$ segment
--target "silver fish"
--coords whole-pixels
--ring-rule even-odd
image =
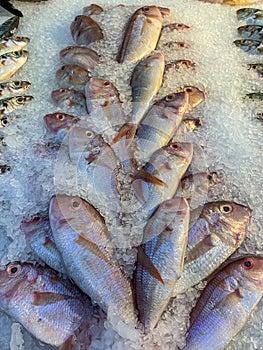
[[[143,324],[145,333],[148,333],[153,330],[159,320],[169,301],[175,284],[182,272],[184,255],[187,243],[188,229],[190,211],[186,200],[182,198],[178,198],[164,202],[159,208],[147,224],[144,232],[151,231],[153,227],[154,235],[157,233],[155,223],[161,231],[157,236],[143,244],[141,248],[146,256],[149,258],[160,274],[162,278],[162,283],[154,277],[138,262],[135,274],[136,297],[140,320]],[[150,232],[150,236],[153,236],[153,232]]]
[[[110,247],[110,237],[105,224],[104,220],[96,210],[90,205],[79,197],[72,197],[64,195],[57,195],[52,198],[50,202],[49,215],[50,222],[55,242],[61,254],[69,275],[80,288],[92,298],[106,313],[111,314],[118,318],[120,322],[134,325],[134,308],[132,296],[132,291],[129,283],[117,265],[113,262],[112,255],[112,251]]]
[[[245,39],[241,39],[243,40],[235,40],[234,43],[236,46],[249,54],[254,55],[262,55],[263,53],[263,43],[260,41]]]
[[[51,269],[36,266],[31,264],[14,262],[7,265],[5,269],[0,271],[0,308],[7,313],[20,323],[32,334],[41,341],[54,346],[60,346],[67,341],[70,337],[92,313],[93,309],[89,300],[72,284],[67,280],[63,279]]]
[[[263,257],[249,256],[231,263],[218,272],[208,284],[196,304],[191,314],[190,327],[184,350],[205,350],[209,349],[218,350],[223,350],[236,334],[243,328],[251,313],[255,308],[263,296]]]
[[[255,25],[263,25],[263,11],[262,9],[250,8],[243,8],[238,10],[237,11],[237,16],[238,20],[245,20],[248,24]]]
[[[102,30],[96,21],[94,21],[91,17],[82,15],[76,16],[70,27],[71,33],[72,36],[77,45],[80,45],[87,46],[91,43],[103,39],[103,34]]]
[[[10,37],[14,34],[18,27],[20,18],[18,16],[14,16],[6,21],[0,25],[0,39],[1,39],[5,38]]]
[[[262,41],[263,39],[263,26],[255,25],[246,25],[238,28],[237,30],[240,36],[241,35],[244,39],[257,40]]]
[[[251,216],[251,210],[247,207],[231,202],[220,201],[205,204],[199,218],[190,230],[188,237],[188,245],[186,253],[184,268],[182,275],[175,287],[174,296],[184,292],[189,288],[193,286],[209,276],[214,271],[242,244],[246,236]]]
[[[34,253],[38,256],[49,266],[55,270],[61,273],[66,274],[61,256],[58,250],[55,245],[51,229],[48,216],[45,216],[38,213],[31,218],[27,220],[23,220],[20,226],[21,230],[25,236],[27,242],[30,246]]]
[[[17,51],[8,53],[5,54],[0,56],[0,82],[4,81],[8,79],[14,75],[16,71],[18,71],[26,62],[28,58],[28,52],[26,51],[20,51],[16,52]]]
[[[87,70],[93,69],[94,67],[98,65],[100,57],[95,51],[86,47],[78,46],[69,46],[64,49],[60,51],[60,58],[64,64],[78,65],[79,66]]]
[[[30,41],[30,39],[26,37],[22,37],[14,36],[10,38],[5,38],[0,40],[0,55],[3,55],[10,52],[19,51],[23,50],[28,44]]]
[[[33,100],[33,97],[28,95],[22,95],[20,96],[16,96],[7,98],[0,100],[0,116],[3,116],[11,113],[17,109],[22,107],[27,103]]]
[[[11,95],[16,94],[20,94],[26,91],[31,85],[31,83],[27,81],[8,81],[10,82],[6,82],[0,83],[0,98],[5,98],[10,96]]]

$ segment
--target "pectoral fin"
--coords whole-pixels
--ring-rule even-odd
[[[165,284],[159,272],[150,259],[145,253],[141,247],[138,247],[138,253],[137,260],[140,265],[154,278],[160,282],[164,285]]]
[[[190,250],[185,258],[185,263],[188,263],[199,258],[199,257],[203,255],[210,250],[215,246],[211,235],[207,235],[209,236],[204,237],[204,239],[198,243]]]
[[[108,258],[101,250],[96,244],[83,235],[80,234],[76,240],[74,241],[78,244],[81,245],[91,252],[92,254],[96,255],[99,259],[103,260],[107,263],[109,263],[109,259]]]
[[[74,297],[67,295],[49,292],[39,292],[35,291],[34,293],[33,291],[33,302],[32,300],[33,305],[38,306],[44,306],[50,304],[56,303],[60,301],[71,299],[74,299]]]

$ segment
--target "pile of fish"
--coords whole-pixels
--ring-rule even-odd
[[[31,84],[27,81],[16,81],[18,80],[6,81],[6,80],[12,77],[26,62],[28,58],[28,52],[24,50],[24,49],[29,42],[29,39],[25,37],[18,37],[13,35],[17,29],[19,24],[19,17],[15,16],[4,22],[0,27],[0,128],[5,126],[15,117],[10,115],[17,109],[22,107],[34,98],[29,95],[22,95],[29,87]],[[10,165],[0,165],[0,175],[10,170]],[[2,139],[3,135],[1,135]]]
[[[49,267],[11,261],[0,273],[0,307],[19,322],[40,341],[68,350],[82,342],[87,350],[94,332],[91,325],[98,319],[108,322],[119,335],[134,340],[140,329],[145,334],[153,333],[170,300],[212,275],[192,312],[184,350],[223,349],[241,329],[263,295],[263,257],[247,256],[224,265],[226,261],[246,239],[252,211],[246,206],[229,201],[207,201],[211,196],[211,190],[220,180],[215,172],[191,174],[188,170],[193,158],[194,144],[176,141],[181,126],[186,125],[183,132],[189,132],[200,126],[200,121],[191,117],[191,111],[201,106],[205,99],[205,93],[195,86],[184,86],[151,104],[164,79],[165,59],[157,45],[163,31],[188,29],[187,25],[175,23],[163,26],[163,20],[170,15],[170,9],[156,6],[145,6],[137,10],[129,19],[116,60],[120,64],[130,65],[133,70],[130,82],[132,93],[132,109],[130,113],[124,109],[117,88],[109,81],[94,76],[93,69],[101,62],[98,54],[86,46],[95,41],[104,40],[104,32],[90,15],[98,15],[104,10],[95,4],[83,9],[83,15],[77,16],[71,25],[71,34],[77,45],[64,48],[59,55],[65,65],[56,74],[60,88],[51,93],[52,102],[64,110],[45,115],[44,120],[56,150],[55,180],[58,189],[47,204],[47,213],[33,213],[21,223],[21,230],[33,252]],[[124,273],[118,260],[118,250],[127,251],[136,250],[137,256],[131,279]],[[60,191],[61,163],[64,169],[75,168],[75,178],[71,178],[74,195]],[[186,59],[167,63],[166,69],[194,68],[194,64]],[[78,115],[70,115],[69,110],[76,105],[80,110]]]
[[[198,0],[200,1],[218,4],[227,5],[235,6],[242,5],[242,6],[252,4],[260,1],[262,0]]]

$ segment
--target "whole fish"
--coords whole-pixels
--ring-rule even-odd
[[[263,64],[261,63],[255,63],[251,64],[248,64],[247,66],[249,71],[251,69],[257,72],[257,74],[261,77],[263,77]]]
[[[238,10],[237,11],[237,16],[238,20],[245,20],[248,24],[255,25],[263,25],[263,11],[262,9],[250,8],[243,8]]]
[[[79,88],[84,87],[87,82],[90,78],[91,77],[91,73],[85,69],[76,65],[70,64],[69,65],[65,65],[60,68],[56,73],[56,78],[59,84],[63,86],[64,87],[72,87]]]
[[[57,247],[61,254],[69,275],[82,290],[107,313],[119,318],[118,320],[128,324],[134,324],[134,309],[131,286],[121,271],[112,258],[112,251],[110,247],[110,237],[103,218],[90,204],[78,197],[72,197],[65,195],[58,195],[53,197],[50,202],[49,217],[54,239]]]
[[[240,40],[236,40],[235,39],[234,44],[241,49],[249,54],[254,55],[262,55],[263,53],[263,43],[260,41],[244,39]]]
[[[190,327],[184,350],[205,350],[209,349],[218,350],[223,350],[232,339],[243,328],[251,313],[255,308],[261,299],[263,294],[263,257],[249,256],[229,264],[216,274],[206,287],[197,302],[191,314]]]
[[[28,44],[30,41],[30,39],[26,37],[22,37],[14,36],[13,37],[1,39],[0,42],[0,56],[9,52],[20,51],[24,49]]]
[[[195,224],[190,228],[188,239],[188,245],[185,258],[184,269],[181,277],[176,285],[174,292],[174,296],[184,292],[189,288],[195,285],[206,278],[222,264],[242,243],[246,236],[251,216],[251,210],[247,207],[232,202],[220,201],[205,204],[201,213]]]
[[[160,203],[173,197],[176,191],[180,181],[187,169],[192,159],[193,151],[193,146],[189,143],[182,143],[174,142],[154,152],[150,159],[143,168],[146,173],[148,173],[162,181],[166,185],[162,186],[157,186],[151,183],[140,180],[136,180],[134,186],[136,196],[140,201],[140,205],[136,210],[134,217],[134,224],[136,225],[139,220],[137,218],[142,218],[143,220],[148,219]]]
[[[77,65],[87,70],[93,69],[94,67],[98,65],[100,57],[95,51],[86,47],[78,46],[69,46],[64,49],[60,51],[60,58],[64,64]]]
[[[130,63],[135,62],[141,59],[145,56],[149,54],[156,48],[160,35],[162,27],[162,24],[164,17],[170,16],[170,10],[166,8],[154,6],[146,6],[139,9],[133,14],[128,23],[119,52],[117,58],[117,62],[122,63]]]
[[[109,81],[97,78],[91,78],[87,83],[85,88],[86,104],[87,110],[90,115],[90,118],[99,125],[99,129],[107,132],[107,134],[111,135],[115,133],[115,129],[121,125],[123,125],[125,121],[125,116],[124,112],[117,88]]]
[[[233,6],[240,5],[247,5],[255,3],[261,1],[259,0],[198,0],[200,1],[213,3],[217,3],[225,5],[229,5]]]
[[[249,99],[253,101],[262,101],[263,99],[263,93],[261,92],[257,92],[253,93],[249,93],[245,95],[245,99]]]
[[[62,279],[59,275],[49,268],[40,267],[27,263],[21,263],[14,262],[7,265],[5,269],[0,271],[0,308],[20,323],[32,334],[41,341],[54,346],[60,346],[67,341],[70,337],[92,313],[93,311],[90,301],[72,284],[68,280]]]
[[[10,82],[6,82],[0,83],[0,98],[5,98],[10,96],[11,95],[16,94],[20,94],[24,92],[30,87],[31,83],[27,81],[8,81]]]
[[[56,246],[53,238],[48,216],[45,216],[38,213],[31,218],[27,220],[23,220],[20,227],[21,230],[25,236],[27,244],[29,244],[34,253],[38,256],[49,266],[58,272],[66,274],[61,256]]]
[[[156,230],[153,220],[159,226],[159,219],[163,225],[166,219],[166,224],[158,235],[151,240],[144,243],[141,247],[144,253],[151,261],[157,269],[162,277],[163,283],[155,278],[138,262],[135,274],[136,297],[140,320],[143,324],[145,333],[152,331],[158,322],[170,299],[176,282],[182,273],[184,256],[187,242],[188,228],[190,211],[186,200],[182,198],[179,198],[167,201],[162,204],[151,219],[152,227]]]
[[[15,17],[10,18],[6,21],[0,25],[0,39],[5,39],[3,38],[11,37],[16,31],[18,27],[20,18],[17,16],[13,16]]]
[[[137,159],[147,159],[156,150],[167,144],[173,136],[181,122],[185,113],[188,109],[189,97],[189,93],[185,92],[174,93],[167,96],[153,105],[144,116],[138,128],[136,135],[137,136],[136,143]]]
[[[51,96],[52,102],[53,102],[55,106],[57,106],[61,108],[66,108],[78,107],[82,109],[84,114],[85,114],[86,110],[86,103],[84,94],[80,92],[73,89],[66,88],[62,88],[57,90],[52,91]]]
[[[92,4],[88,6],[87,6],[82,9],[82,15],[88,16],[93,15],[98,15],[104,11],[103,8],[96,4]]]
[[[263,26],[255,25],[246,25],[238,28],[237,30],[240,36],[241,35],[244,39],[257,40],[262,41],[263,39]]]
[[[44,122],[46,127],[49,132],[50,133],[56,135],[64,131],[68,131],[79,122],[80,119],[77,117],[66,113],[60,112],[55,112],[57,113],[47,114],[44,117]]]
[[[8,165],[4,164],[5,165],[0,165],[0,175],[6,174],[5,173],[10,171],[11,169],[12,168]]]
[[[76,16],[70,27],[71,33],[72,36],[77,45],[82,45],[87,46],[91,43],[103,39],[103,34],[102,30],[96,21],[94,21],[91,17],[83,15]]]
[[[3,115],[9,114],[16,110],[16,109],[21,108],[27,103],[33,100],[33,97],[28,95],[22,95],[20,96],[16,96],[3,99],[0,100],[0,116],[5,116]]]
[[[0,56],[0,82],[4,81],[8,79],[14,75],[14,73],[18,71],[26,62],[28,58],[28,52],[26,51],[20,51],[16,52],[17,51],[8,53],[5,54]]]

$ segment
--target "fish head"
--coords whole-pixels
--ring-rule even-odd
[[[22,293],[21,285],[28,281],[32,282],[36,280],[37,276],[35,269],[30,269],[30,266],[27,264],[21,264],[18,262],[13,262],[8,264],[5,268],[0,270],[0,303],[2,307],[6,306],[13,296],[18,293]]]
[[[258,10],[251,8],[243,8],[236,11],[238,20],[244,20],[248,18],[252,15],[253,15],[254,12]]]
[[[189,102],[189,95],[187,92],[183,91],[181,92],[173,93],[166,96],[159,102],[155,105],[162,107],[163,108],[170,108],[174,110],[176,114],[177,113],[183,113],[187,110]]]
[[[56,73],[56,77],[58,81],[62,81],[66,80],[71,73],[72,72],[72,68],[71,65],[63,65]]]
[[[168,145],[164,147],[163,148],[164,151],[175,157],[180,158],[181,162],[185,162],[190,163],[191,160],[193,155],[193,145],[190,143],[177,142],[173,142]]]
[[[249,223],[250,223],[252,210],[245,206],[233,202],[225,201],[221,201],[217,202],[213,202],[205,204],[200,217],[205,218],[212,231],[223,241],[227,244],[231,246],[238,247],[244,240],[246,236]]]
[[[145,65],[146,68],[154,67],[155,69],[156,65],[160,65],[164,67],[164,55],[162,53],[158,52],[156,52],[147,57],[145,61],[146,64]]]
[[[58,113],[46,114],[44,117],[44,122],[46,127],[49,132],[53,134],[57,134],[62,130],[70,130],[79,120],[79,118],[73,116],[66,113],[60,112],[56,112]]]
[[[63,88],[56,90],[52,91],[51,96],[51,97],[53,101],[56,105],[60,103],[62,101],[67,99],[71,96],[72,90],[70,89],[64,88]]]
[[[189,206],[188,202],[185,198],[181,197],[177,197],[172,199],[171,199],[164,202],[160,205],[160,209],[164,210],[165,214],[168,214],[169,216],[172,214],[177,217],[177,216],[183,218],[187,215],[189,214]]]
[[[33,236],[40,230],[48,230],[49,226],[49,221],[47,213],[46,215],[39,213],[37,213],[31,217],[27,219],[22,220],[20,227],[21,230],[24,234],[27,242],[30,242]]]
[[[182,91],[184,91],[189,94],[188,111],[190,111],[201,103],[205,100],[205,96],[203,90],[202,92],[199,88],[192,86],[185,86]]]
[[[9,83],[9,87],[13,89],[13,90],[17,90],[21,89],[24,90],[28,89],[31,85],[31,83],[27,81],[21,81],[18,80],[14,81],[10,81]]]
[[[156,19],[160,21],[162,23],[164,17],[166,17],[170,16],[171,12],[170,9],[156,6],[144,6],[136,11],[134,15],[134,17],[136,17],[140,15],[145,16],[148,20],[152,19]]]
[[[23,95],[19,96],[16,96],[12,98],[12,103],[17,106],[22,106],[28,102],[31,102],[29,101],[33,100],[33,96],[27,95]]]
[[[12,36],[12,41],[17,45],[19,46],[23,45],[23,47],[28,45],[30,41],[31,40],[27,37],[14,36],[13,38]]]
[[[236,46],[240,48],[246,52],[250,50],[255,49],[261,44],[259,41],[246,39],[242,39],[240,40],[235,40],[234,43]]]
[[[117,97],[117,99],[119,95],[118,91],[114,85],[110,82],[106,80],[101,79],[92,77],[87,83],[85,88],[85,92],[87,99],[87,104],[88,110],[90,104],[94,107],[106,107],[110,103],[110,99],[113,97]]]
[[[263,295],[263,257],[250,256],[251,257],[247,256],[249,257],[246,257],[240,261],[240,265],[242,270],[243,275],[246,279],[247,284],[252,285],[258,289]]]

